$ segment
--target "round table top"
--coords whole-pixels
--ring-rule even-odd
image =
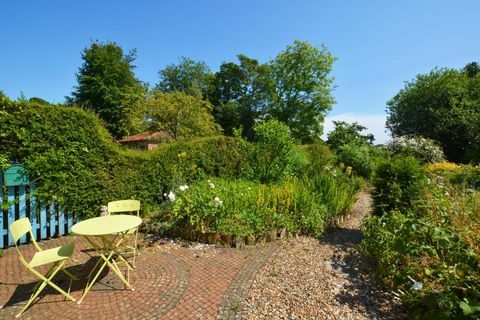
[[[138,227],[142,222],[141,218],[137,216],[131,215],[117,214],[119,215],[111,215],[98,217],[85,220],[78,223],[72,226],[72,232],[78,235],[93,236],[97,236],[120,233]]]

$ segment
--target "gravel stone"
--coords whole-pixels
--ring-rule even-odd
[[[393,294],[377,287],[364,258],[356,249],[362,238],[360,230],[362,218],[371,211],[371,197],[366,193],[361,193],[358,200],[348,218],[343,220],[336,228],[327,230],[322,240],[300,236],[281,241],[278,248],[258,272],[245,301],[243,312],[243,319],[401,319],[405,318],[405,312]]]

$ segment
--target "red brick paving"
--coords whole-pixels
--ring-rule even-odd
[[[41,296],[23,315],[21,319],[207,319],[223,318],[219,314],[220,305],[225,303],[224,294],[232,289],[232,285],[237,286],[250,280],[243,278],[241,270],[253,259],[258,259],[259,248],[252,247],[241,250],[209,247],[189,248],[166,242],[156,241],[143,247],[137,259],[136,269],[130,273],[130,282],[136,291],[126,290],[117,276],[106,268],[97,282],[80,305],[65,299],[53,289],[45,289]],[[16,315],[28,299],[37,278],[20,263],[14,248],[4,251],[4,256],[0,258],[0,306],[0,319],[11,319]],[[86,250],[88,246],[81,237],[64,237],[39,243],[45,249],[74,241],[76,245],[74,254],[68,264],[68,269],[82,278],[72,284],[72,295],[78,300],[84,289],[86,276],[98,258],[95,252]],[[55,278],[62,288],[68,288],[68,278],[58,273]],[[26,257],[31,257],[35,251],[32,245],[22,245],[21,250]],[[47,272],[44,267],[41,272]]]

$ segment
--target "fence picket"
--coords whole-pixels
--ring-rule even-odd
[[[41,208],[40,218],[41,230],[41,239],[45,239],[48,237],[47,234],[47,226],[48,228],[47,220],[47,214],[46,205],[42,203]]]
[[[38,230],[40,229],[39,216],[37,213],[37,206],[35,194],[35,185],[33,182],[30,186],[29,190],[30,204],[30,219],[32,226],[33,232],[32,232],[35,239],[35,240],[39,240],[38,235]]]
[[[3,217],[4,213],[3,206],[3,178],[1,173],[0,176],[0,214],[1,212],[0,221],[0,248],[4,248],[6,246],[4,243],[4,237],[6,229],[4,225],[4,221]]]
[[[8,206],[9,204],[8,213],[8,226],[10,226],[15,220],[15,187],[11,186],[7,188],[8,198]],[[9,231],[8,234],[8,245],[12,245],[14,244],[13,239]]]
[[[27,217],[26,196],[26,186],[24,185],[20,185],[19,188],[19,219]],[[27,239],[26,235],[25,235],[20,238],[20,243],[27,243]]]
[[[49,210],[49,222],[50,230],[49,237],[54,237],[56,234],[56,219],[55,208],[55,204],[53,201],[50,203]]]

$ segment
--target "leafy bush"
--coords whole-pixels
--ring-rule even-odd
[[[306,170],[312,173],[316,173],[324,170],[331,164],[334,159],[334,154],[326,144],[322,143],[316,143],[318,144],[303,145],[300,150],[305,154],[308,161],[308,166],[303,166]]]
[[[409,156],[413,156],[422,161],[423,162],[432,163],[436,163],[443,162],[445,158],[443,151],[439,144],[433,140],[429,139],[419,136],[413,136],[407,135],[405,136],[397,137],[391,140],[387,145],[388,150],[392,156],[398,155]]]
[[[336,159],[337,163],[342,163],[346,166],[350,166],[356,174],[366,178],[370,178],[374,170],[375,166],[374,159],[371,154],[373,147],[367,145],[347,144],[338,149],[336,153]]]
[[[386,160],[380,163],[376,169],[375,176],[373,184],[375,188],[373,195],[375,207],[375,214],[380,215],[394,210],[403,211],[407,211],[414,207],[417,200],[421,197],[426,181],[426,171],[419,161],[413,157],[401,157],[397,156]]]
[[[395,212],[379,217],[369,217],[364,224],[365,239],[360,246],[375,262],[378,277],[385,284],[399,291],[412,314],[412,318],[421,319],[477,319],[480,315],[480,245],[478,241],[480,230],[480,192],[469,193],[462,189],[458,190],[449,186],[435,183],[428,190],[422,200],[424,207],[421,216],[414,211],[410,214]]]
[[[253,145],[241,138],[239,131],[236,136],[243,144],[246,151],[249,155],[249,165],[245,173],[247,178],[258,180],[263,183],[279,181],[293,175],[301,165],[298,161],[300,157],[294,146],[294,141],[290,133],[288,126],[276,120],[270,120],[257,123],[254,127],[255,136]]]

